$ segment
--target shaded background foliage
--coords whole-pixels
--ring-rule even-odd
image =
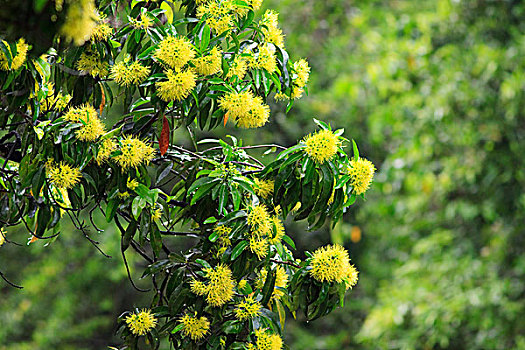
[[[335,242],[344,242],[361,272],[360,281],[344,307],[326,318],[307,324],[300,319],[287,323],[287,343],[294,349],[396,348],[411,349],[449,348],[490,349],[525,348],[525,325],[521,317],[525,311],[525,264],[523,223],[525,219],[525,160],[523,152],[525,141],[525,60],[525,4],[520,1],[385,1],[307,0],[302,2],[267,0],[264,5],[278,9],[288,48],[298,56],[307,57],[312,68],[309,96],[297,101],[289,115],[277,114],[266,129],[245,132],[244,139],[273,140],[290,146],[302,136],[311,118],[320,115],[336,127],[345,127],[346,133],[358,141],[363,153],[377,165],[379,170],[365,205],[355,207],[335,229],[306,233],[301,226],[288,226],[300,250],[311,249],[330,236]],[[82,241],[82,237],[73,230],[46,248],[40,241],[26,249],[10,245],[0,248],[0,263],[4,272],[18,275],[26,289],[21,292],[2,286],[0,305],[0,349],[98,349],[113,342],[114,319],[128,304],[140,305],[151,296],[135,293],[126,281],[124,268],[119,260],[117,237],[109,227],[101,238],[114,259],[108,260]]]

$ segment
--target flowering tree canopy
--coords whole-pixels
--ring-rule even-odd
[[[31,14],[46,31],[36,33],[30,25],[27,33],[6,21],[1,26],[5,40],[0,43],[0,153],[0,227],[0,244],[17,243],[2,227],[22,224],[28,229],[31,241],[56,239],[61,233],[61,218],[68,218],[96,248],[94,214],[100,213],[120,231],[123,262],[131,249],[147,263],[143,276],[149,276],[155,294],[150,306],[122,314],[118,322],[124,348],[158,347],[165,340],[178,349],[282,349],[281,337],[287,310],[294,315],[300,309],[309,321],[324,316],[343,303],[345,292],[357,283],[358,273],[344,248],[338,245],[321,247],[302,261],[293,256],[295,246],[283,223],[286,218],[307,221],[310,229],[317,229],[330,220],[334,225],[344,213],[369,188],[375,169],[372,163],[360,157],[356,143],[343,138],[343,130],[334,130],[326,123],[313,119],[320,129],[289,148],[277,145],[246,145],[232,135],[225,139],[195,139],[194,129],[209,130],[233,124],[240,128],[260,128],[271,119],[267,98],[287,101],[286,111],[305,93],[310,70],[306,59],[290,60],[275,10],[260,14],[261,0],[134,1],[124,2],[81,0],[35,0],[13,4],[11,10]],[[177,129],[186,130],[193,148],[183,147],[173,136]],[[185,252],[176,251],[175,237],[187,237],[192,246]],[[107,114],[123,108],[121,117],[112,125],[105,121]],[[265,163],[255,157],[259,149],[266,149]]]

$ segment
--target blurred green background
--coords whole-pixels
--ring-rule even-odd
[[[226,130],[251,142],[272,141],[291,146],[313,128],[313,116],[345,129],[345,136],[356,139],[363,155],[374,162],[379,170],[365,202],[358,203],[334,230],[325,229],[311,233],[302,226],[291,223],[287,230],[299,244],[298,250],[311,249],[331,241],[345,244],[360,272],[359,283],[347,297],[345,307],[325,318],[307,324],[299,318],[286,323],[286,342],[293,349],[525,349],[525,15],[525,2],[514,0],[428,1],[266,0],[265,7],[278,9],[288,48],[294,58],[307,57],[312,67],[309,95],[298,101],[287,117],[281,104],[272,106],[274,113],[268,128],[254,131]],[[21,292],[0,283],[0,350],[51,349],[105,349],[105,345],[118,343],[113,334],[117,315],[133,306],[146,306],[152,295],[136,292],[129,284],[119,251],[119,239],[112,226],[95,235],[112,259],[105,259],[72,227],[46,247],[44,241],[21,247],[10,244],[0,247],[0,269],[14,281],[26,287]],[[10,238],[24,244],[28,234],[20,230],[7,232]],[[137,283],[142,265],[129,254]]]

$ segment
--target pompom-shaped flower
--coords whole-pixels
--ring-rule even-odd
[[[120,146],[119,148],[122,153],[114,157],[114,159],[117,163],[121,167],[123,171],[129,168],[135,168],[142,164],[146,164],[153,159],[154,155],[155,149],[148,145],[143,141],[130,135],[129,135],[120,141]]]
[[[107,76],[109,72],[109,64],[101,60],[99,53],[96,51],[85,50],[80,56],[78,62],[77,60],[76,68],[82,72],[90,74],[94,77],[98,76],[103,77]]]
[[[306,136],[303,142],[306,144],[305,151],[317,164],[322,164],[326,161],[331,159],[336,155],[340,142],[339,137],[329,130],[321,130],[317,132]]]
[[[65,37],[67,41],[73,41],[78,47],[90,38],[99,20],[99,15],[97,14],[94,0],[78,0],[76,1],[71,1],[65,21],[60,30],[60,33]]]
[[[260,236],[268,235],[271,230],[271,225],[270,216],[265,206],[263,205],[257,205],[250,208],[247,219],[248,223],[251,227],[254,233]]]
[[[313,254],[310,264],[311,268],[310,273],[314,279],[320,282],[332,282],[336,281],[338,283],[345,281],[345,283],[354,285],[357,279],[357,274],[354,267],[350,265],[348,253],[342,246],[336,244],[318,248]]]
[[[140,15],[140,19],[138,20],[134,18],[129,17],[130,23],[134,28],[139,29],[147,29],[153,25],[153,20],[149,17],[147,13],[141,13]]]
[[[270,110],[268,105],[264,104],[262,98],[257,96],[252,99],[250,107],[247,113],[243,115],[237,116],[237,126],[244,128],[255,128],[263,126],[267,123],[270,115]]]
[[[356,159],[358,160],[353,159],[350,161],[350,165],[348,168],[348,173],[351,177],[351,184],[353,187],[353,192],[358,195],[365,193],[369,188],[372,182],[375,170],[373,163],[368,160],[363,158]]]
[[[109,159],[110,155],[116,148],[116,143],[111,139],[105,139],[100,143],[95,160],[99,166],[101,165]]]
[[[79,169],[71,166],[63,162],[56,165],[55,166],[52,161],[46,164],[46,170],[47,176],[51,183],[55,186],[62,189],[69,189],[76,185],[80,181],[81,177],[81,173]]]
[[[79,107],[70,109],[64,116],[64,119],[71,122],[83,124],[75,133],[77,138],[82,141],[94,141],[100,136],[104,134],[105,130],[104,125],[99,118],[97,112],[91,105],[86,105]]]
[[[255,330],[256,342],[256,350],[281,350],[283,345],[281,337],[277,334],[271,333],[266,330],[260,328]]]
[[[26,60],[29,47],[25,42],[24,38],[20,38],[16,45],[16,56],[12,57],[11,66],[9,66],[7,58],[5,53],[0,49],[0,69],[5,71],[12,70],[17,70],[23,65]],[[5,40],[3,42],[7,49],[12,55],[11,49],[9,45]]]
[[[201,75],[212,75],[218,73],[222,71],[222,55],[220,50],[215,46],[208,55],[194,59],[192,62],[194,64],[196,72]]]
[[[159,43],[158,49],[155,52],[154,57],[158,59],[167,65],[171,68],[176,69],[181,69],[189,61],[194,58],[195,52],[191,43],[187,39],[183,38],[177,38],[172,36],[168,36]]]
[[[255,178],[254,180],[255,186],[254,190],[257,195],[265,199],[272,195],[273,194],[274,186],[274,181]]]
[[[205,316],[197,317],[196,312],[195,315],[191,316],[187,314],[182,317],[180,321],[183,325],[182,331],[185,336],[190,338],[194,341],[200,340],[205,337],[210,327],[210,324],[208,320]]]
[[[229,237],[232,230],[231,228],[224,225],[218,225],[214,227],[213,232],[217,235],[217,239],[216,242],[218,242],[220,246],[227,247],[231,245],[231,241]]]
[[[193,279],[190,283],[190,288],[193,293],[200,296],[204,296],[207,294],[208,290],[207,286],[206,285],[204,282]]]
[[[284,48],[284,37],[282,31],[278,26],[278,13],[272,10],[267,10],[262,17],[260,22],[261,30],[264,35],[266,41],[274,44],[279,47]]]
[[[302,88],[306,85],[309,79],[310,69],[308,62],[304,59],[301,59],[293,63],[293,68],[297,76],[294,80],[294,84],[298,86],[296,87]]]
[[[247,64],[246,57],[240,56],[242,55],[237,55],[232,62],[226,77],[229,78],[236,76],[241,80],[243,79],[247,71],[248,66]]]
[[[231,13],[235,8],[234,2],[232,1],[212,0],[199,6],[196,14],[199,19],[205,17],[207,23],[211,29],[215,31],[217,35],[221,34],[225,31],[232,29],[234,25],[234,18]]]
[[[233,298],[235,284],[232,278],[232,273],[229,267],[220,263],[219,265],[214,268],[208,268],[204,269],[205,275],[209,282],[208,286],[207,301],[211,306],[217,307],[222,306]]]
[[[251,63],[254,68],[263,69],[269,73],[273,73],[277,68],[277,63],[275,55],[275,48],[268,44],[259,46],[259,50],[258,55],[256,60]]]
[[[346,289],[352,288],[357,282],[358,280],[358,272],[354,265],[348,264],[348,265],[345,270],[344,274],[343,279],[346,285]]]
[[[246,91],[242,92],[229,92],[219,99],[219,104],[220,108],[228,112],[229,116],[235,119],[246,116],[250,110],[254,96],[250,91]]]
[[[261,308],[261,304],[252,297],[254,296],[248,296],[241,302],[237,304],[235,310],[234,310],[236,318],[241,321],[245,321],[253,318],[259,315]]]
[[[272,299],[280,299],[284,294],[284,292],[277,288],[286,288],[288,283],[288,275],[285,270],[282,266],[277,266],[275,269],[276,275],[274,292],[273,290]],[[268,272],[266,268],[263,268],[260,272],[258,279],[256,281],[256,286],[258,289],[262,289],[265,283],[267,276]]]
[[[265,259],[266,255],[267,257],[269,244],[267,239],[266,238],[262,238],[256,235],[249,238],[249,246],[252,253],[256,254],[259,260]]]
[[[136,61],[129,63],[129,60],[125,60],[118,63],[111,67],[111,73],[110,78],[114,79],[117,84],[123,86],[137,85],[141,83],[149,76],[150,72],[150,68],[141,64]]]
[[[144,335],[153,329],[157,324],[157,320],[152,314],[150,310],[144,309],[137,313],[134,313],[126,318],[125,320],[129,328],[134,335],[140,336]]]
[[[105,41],[111,36],[113,29],[106,23],[99,23],[93,30],[91,36],[91,40],[96,41]]]
[[[174,101],[178,101],[183,99],[187,97],[196,84],[196,77],[192,69],[188,69],[183,71],[174,70],[168,70],[166,73],[168,81],[156,82],[157,93],[160,98],[166,102]]]

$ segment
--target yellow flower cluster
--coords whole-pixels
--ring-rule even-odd
[[[111,27],[106,23],[101,22],[93,30],[91,36],[91,40],[97,42],[103,41],[107,41],[108,39],[111,35],[113,31],[113,28]]]
[[[253,318],[259,315],[261,307],[261,304],[255,300],[253,296],[248,296],[241,302],[237,304],[234,312],[237,319],[241,321],[245,321]]]
[[[45,113],[51,110],[61,111],[65,109],[72,98],[72,96],[68,94],[64,95],[60,92],[55,95],[54,87],[53,83],[46,83],[47,91],[46,95],[40,102],[40,109],[41,113]]]
[[[254,235],[249,238],[249,247],[252,252],[252,253],[256,254],[259,260],[263,259],[267,256],[268,252],[269,244],[268,239],[262,237],[257,235]]]
[[[95,160],[99,166],[109,159],[110,155],[116,148],[116,143],[111,139],[105,139],[100,143]]]
[[[131,85],[137,85],[141,83],[149,76],[150,72],[150,68],[141,64],[137,60],[129,64],[129,59],[125,59],[111,67],[111,73],[110,78],[114,79],[114,80],[118,85],[127,87]]]
[[[277,215],[271,217],[272,230],[270,235],[268,239],[270,244],[276,244],[280,242],[285,233],[285,229],[283,224]]]
[[[161,207],[157,204],[154,209],[152,209],[151,217],[152,221],[160,220],[162,216],[162,207]]]
[[[206,75],[204,76],[216,74],[222,71],[222,54],[220,50],[216,47],[214,47],[209,54],[192,60],[193,65],[194,64],[196,72],[201,75]]]
[[[342,246],[336,244],[319,248],[315,251],[311,259],[310,265],[311,267],[310,273],[315,280],[322,282],[335,282],[340,283],[344,281],[347,289],[353,287],[357,282],[358,276],[358,272],[353,265],[350,264],[348,253]]]
[[[257,195],[265,199],[272,195],[273,194],[274,186],[274,181],[255,178],[254,180],[255,186],[254,190]]]
[[[360,159],[350,161],[350,165],[348,168],[348,173],[351,177],[351,184],[353,187],[353,192],[358,195],[365,193],[369,188],[372,182],[375,170],[373,163],[368,160],[363,158],[358,158]]]
[[[195,315],[191,316],[187,314],[181,317],[180,321],[184,326],[182,330],[183,334],[187,337],[190,337],[194,341],[200,340],[205,337],[210,327],[210,324],[208,320],[205,316],[197,317],[196,312]]]
[[[97,51],[85,50],[80,56],[78,60],[76,65],[77,69],[84,73],[88,73],[94,77],[98,76],[103,77],[107,76],[109,72],[109,64],[101,60],[99,53]]]
[[[0,228],[0,246],[1,246],[5,243],[6,239],[6,232],[4,228],[2,228],[4,227]]]
[[[250,226],[253,233],[260,236],[264,236],[269,234],[271,230],[271,219],[270,215],[268,211],[264,205],[257,205],[250,208],[247,219],[248,223]]]
[[[11,65],[9,65],[6,55],[3,50],[0,50],[0,69],[5,71],[12,70],[17,70],[23,65],[27,58],[27,53],[29,49],[28,45],[23,38],[18,40],[16,47],[16,55],[12,58]],[[3,41],[4,45],[6,46],[8,51],[12,54],[11,49],[9,45],[6,41]]]
[[[293,63],[293,70],[296,74],[292,77],[293,87],[292,92],[290,97],[281,92],[276,94],[275,97],[276,100],[280,100],[297,99],[301,98],[304,92],[304,88],[309,80],[310,68],[308,63],[305,59],[301,59]]]
[[[231,246],[231,241],[229,237],[230,233],[233,232],[231,228],[224,225],[219,225],[215,226],[213,231],[217,234],[218,237],[217,242],[218,242],[220,246],[225,247]]]
[[[272,43],[280,48],[284,48],[284,36],[281,30],[278,25],[278,13],[272,10],[267,10],[262,17],[259,23],[261,27],[261,30],[267,42]]]
[[[65,37],[67,41],[73,41],[78,46],[82,45],[86,41],[90,39],[93,31],[96,27],[99,20],[99,17],[97,13],[94,0],[72,0],[70,3],[68,12],[65,21],[60,30],[60,33]]]
[[[195,57],[195,52],[191,43],[185,38],[177,38],[172,36],[168,36],[160,42],[156,51],[155,52],[154,57],[171,68],[176,69],[181,69],[187,63]]]
[[[201,19],[206,17],[206,22],[211,29],[215,31],[217,35],[221,34],[225,31],[232,29],[234,25],[234,18],[232,14],[236,7],[232,1],[216,0],[211,0],[207,2],[200,5],[197,9],[197,18]]]
[[[243,79],[248,69],[247,58],[239,54],[239,55],[236,56],[232,62],[226,77],[229,78],[236,76],[241,80]]]
[[[71,122],[83,124],[75,133],[77,138],[82,141],[94,141],[105,132],[103,123],[99,118],[97,113],[93,107],[89,105],[85,105],[83,106],[69,109],[67,113],[64,115],[64,119]]]
[[[283,345],[281,337],[277,334],[271,333],[266,330],[260,329],[255,330],[256,341],[255,346],[252,344],[248,344],[247,350],[281,350]]]
[[[158,97],[159,96],[164,102],[177,101],[181,100],[185,98],[189,95],[196,84],[196,78],[195,74],[192,69],[187,69],[183,71],[177,70],[177,68],[175,71],[171,70],[166,71],[167,79],[169,80],[156,83]]]
[[[132,334],[140,336],[144,335],[153,329],[157,324],[157,320],[152,314],[150,310],[144,309],[138,313],[134,313],[126,318],[125,321],[132,333]]]
[[[126,185],[127,188],[133,191],[138,187],[139,183],[136,179],[128,178]]]
[[[284,295],[283,291],[277,288],[286,288],[288,283],[288,275],[285,270],[282,266],[278,266],[275,268],[276,274],[275,287],[272,295],[272,299],[278,300]],[[256,286],[258,289],[262,289],[265,283],[267,277],[268,271],[265,267],[260,272],[258,279],[256,281]]]
[[[143,141],[130,135],[129,135],[120,141],[119,149],[122,153],[114,157],[114,159],[122,169],[123,171],[129,168],[137,168],[141,164],[147,164],[154,158],[155,149],[150,146]]]
[[[219,101],[220,108],[228,112],[228,116],[236,119],[237,126],[244,128],[256,128],[265,125],[269,118],[270,111],[268,106],[264,104],[262,98],[258,96],[254,96],[250,91],[246,91],[242,92],[231,92],[224,95]]]
[[[46,163],[46,171],[47,177],[53,185],[61,189],[69,189],[76,185],[80,180],[82,176],[80,170],[65,163],[61,162],[55,165],[52,160]]]
[[[264,44],[259,46],[259,50],[256,58],[252,58],[250,61],[250,66],[253,68],[266,70],[269,73],[273,73],[277,68],[277,64],[274,47],[268,44]]]
[[[232,273],[229,267],[220,263],[214,268],[206,268],[203,270],[208,283],[207,285],[201,281],[193,280],[191,283],[191,288],[192,292],[198,295],[205,296],[208,303],[213,306],[216,307],[222,306],[233,298],[235,284],[232,278]]]
[[[321,164],[335,156],[337,152],[340,145],[339,137],[329,130],[321,130],[317,132],[309,135],[302,141],[306,144],[305,151],[316,163]]]
[[[138,20],[134,18],[129,17],[129,23],[136,29],[147,29],[153,25],[153,20],[145,13],[141,13],[140,15],[140,19]]]

